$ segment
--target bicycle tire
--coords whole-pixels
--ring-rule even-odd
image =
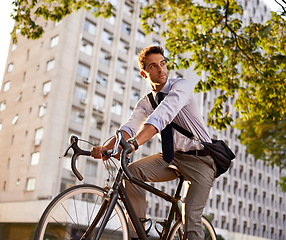
[[[182,240],[183,238],[183,227],[182,220],[177,220],[173,226],[171,230],[167,239],[170,240]],[[217,238],[216,233],[214,228],[208,219],[203,216],[201,220],[202,220],[204,232],[205,234],[205,240],[217,240]]]
[[[98,214],[101,204],[105,198],[107,191],[94,185],[84,184],[72,187],[62,192],[54,198],[45,210],[40,219],[35,233],[34,240],[45,240],[80,239],[83,233],[90,224],[92,220]],[[120,205],[117,202],[114,209],[104,231],[100,238],[101,239],[121,239],[128,240],[129,236],[128,227],[125,214]],[[91,237],[87,239],[95,239],[97,229],[95,228],[92,233]],[[104,213],[99,213],[99,217],[103,217]]]

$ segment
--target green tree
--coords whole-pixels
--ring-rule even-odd
[[[17,32],[29,39],[36,39],[41,38],[44,32],[44,28],[36,20],[40,17],[48,21],[49,20],[56,22],[60,21],[65,17],[75,11],[77,11],[83,8],[88,11],[92,12],[95,17],[103,16],[104,17],[110,17],[112,14],[113,5],[107,1],[97,0],[76,0],[72,1],[68,0],[13,0],[14,9],[11,16],[15,21],[15,25],[11,34],[14,42],[17,42]]]
[[[160,33],[166,40],[166,47],[169,52],[169,69],[187,68],[194,64],[197,74],[206,73],[206,78],[200,80],[196,86],[195,91],[203,92],[215,89],[220,90],[220,94],[208,116],[208,124],[218,129],[224,129],[229,125],[233,125],[241,130],[240,138],[242,143],[246,145],[249,153],[253,154],[256,159],[264,159],[268,164],[286,168],[286,126],[285,122],[286,100],[286,33],[285,29],[286,1],[273,0],[281,6],[281,12],[272,12],[272,18],[264,24],[251,22],[248,26],[244,26],[238,16],[243,13],[243,8],[234,0],[203,0],[201,4],[197,1],[187,0],[153,0],[151,4],[143,5],[141,19],[143,28],[147,34],[154,31],[156,21],[164,22],[166,29]],[[17,28],[25,37],[34,39],[39,38],[44,32],[42,26],[38,25],[35,17],[42,17],[47,20],[59,21],[67,15],[82,8],[93,12],[96,17],[100,16],[107,17],[112,14],[113,7],[108,1],[82,0],[42,0],[39,4],[38,0],[14,0],[15,9],[13,14],[16,24],[12,34],[13,39],[16,40]],[[234,106],[239,114],[239,119],[229,113],[223,104],[230,98],[235,99]],[[282,189],[286,190],[286,177],[281,179]],[[184,53],[188,53],[186,57],[179,57]]]

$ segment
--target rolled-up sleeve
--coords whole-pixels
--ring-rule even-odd
[[[126,123],[122,126],[121,125],[120,130],[122,130],[128,133],[130,137],[134,137],[142,127],[148,117],[146,106],[148,106],[148,103],[145,96],[144,98],[140,99],[138,103],[136,105],[130,117]]]

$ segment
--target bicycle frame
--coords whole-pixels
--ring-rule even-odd
[[[143,240],[147,240],[147,235],[143,226],[143,225],[138,218],[123,185],[123,179],[131,182],[139,186],[149,192],[171,203],[171,208],[163,229],[161,239],[164,240],[167,238],[175,213],[179,214],[181,218],[181,214],[177,204],[180,198],[180,194],[182,187],[184,181],[183,176],[179,176],[179,181],[177,189],[174,197],[171,196],[133,177],[133,178],[128,180],[124,177],[123,170],[120,168],[112,187],[111,188],[111,192],[109,200],[104,200],[107,202],[102,206],[105,206],[105,214],[98,231],[95,240],[99,239],[105,227],[119,196],[124,205],[134,227],[139,238]],[[96,218],[89,228],[93,228],[97,224],[99,219]],[[104,213],[101,212],[100,215]]]
[[[160,234],[161,239],[164,240],[167,238],[175,212],[181,219],[181,213],[177,204],[180,199],[180,193],[183,185],[184,179],[182,175],[178,175],[179,183],[174,197],[171,196],[162,191],[147,184],[133,177],[127,167],[129,160],[127,156],[132,150],[131,146],[124,140],[122,132],[118,131],[116,133],[116,141],[113,154],[116,155],[118,152],[118,146],[121,145],[122,149],[120,160],[121,161],[121,165],[112,186],[107,194],[106,198],[103,203],[99,212],[81,239],[86,239],[99,222],[103,215],[103,219],[99,227],[95,240],[99,240],[102,233],[105,228],[109,218],[119,197],[123,203],[140,240],[147,240],[147,235],[143,226],[137,216],[123,185],[123,180],[128,181],[139,186],[149,192],[171,203],[171,208],[166,222],[163,228],[163,232]],[[83,155],[89,156],[91,152],[80,149],[77,145],[78,138],[72,135],[71,139],[71,143],[64,155],[65,157],[71,147],[74,151],[71,162],[72,164],[72,170],[79,180],[83,179],[82,175],[77,171],[75,162],[78,156]]]
[[[108,157],[117,155],[119,152],[118,148],[119,144],[122,148],[120,159],[121,167],[115,167],[118,171],[115,178],[112,173],[108,170],[113,180],[112,186],[107,186],[104,188],[93,185],[87,184],[75,186],[65,190],[56,197],[47,207],[42,215],[36,230],[34,240],[45,239],[45,234],[62,237],[61,233],[55,232],[53,227],[49,228],[50,224],[57,226],[61,228],[66,226],[66,222],[61,219],[63,213],[63,218],[68,217],[82,234],[80,240],[89,239],[99,239],[106,234],[111,234],[121,228],[122,230],[122,236],[125,240],[129,236],[125,213],[120,205],[124,205],[131,221],[140,240],[146,240],[152,226],[152,222],[145,232],[144,223],[151,219],[139,219],[135,212],[124,186],[124,181],[128,181],[161,198],[170,203],[171,207],[167,218],[162,221],[155,221],[155,229],[160,236],[160,240],[173,239],[185,237],[182,220],[182,215],[178,205],[181,198],[180,195],[184,180],[183,176],[177,172],[175,166],[169,165],[170,169],[174,169],[179,179],[179,182],[176,191],[175,196],[171,196],[160,190],[138,179],[134,178],[128,168],[129,159],[128,154],[132,152],[132,147],[124,140],[122,131],[116,131],[116,141],[113,149],[101,154]],[[69,148],[74,150],[71,159],[71,164],[73,172],[79,180],[84,179],[76,168],[76,163],[77,157],[81,155],[90,156],[92,152],[83,150],[78,147],[77,143],[79,139],[75,136],[71,136],[70,143],[63,156],[67,155]],[[217,239],[215,231],[210,222],[204,217],[201,218],[204,225],[204,230],[211,239]],[[73,237],[72,233],[69,228],[64,230],[66,235]],[[81,204],[86,202],[86,212],[82,212]],[[71,200],[75,208],[69,210],[69,204]],[[116,214],[116,220],[109,224],[109,220],[112,220]],[[162,228],[159,230],[156,224],[160,224]],[[110,226],[114,231],[110,232]],[[59,212],[59,219],[56,212]],[[81,217],[78,219],[78,212]],[[76,199],[79,199],[78,205],[77,203]],[[84,222],[79,221],[84,218]],[[93,212],[89,213],[90,208]],[[119,226],[113,226],[118,223]],[[173,219],[175,223],[172,225]]]

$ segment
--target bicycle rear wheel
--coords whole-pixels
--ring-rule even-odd
[[[68,189],[59,194],[48,206],[44,212],[38,224],[34,238],[34,240],[64,240],[71,239],[76,240],[80,239],[96,217],[99,218],[99,224],[92,230],[91,235],[86,239],[95,239],[96,233],[105,211],[101,207],[106,195],[106,191],[103,189],[93,185],[86,184],[74,186]],[[125,215],[120,205],[116,203],[115,207],[100,239],[113,239],[128,240],[128,228]]]
[[[182,240],[183,238],[183,225],[181,220],[177,220],[179,221],[176,221],[171,230],[169,235],[167,239],[170,240]],[[203,216],[201,220],[202,220],[204,233],[205,233],[205,240],[217,240],[217,237],[214,229],[212,225],[208,220],[208,219]]]

